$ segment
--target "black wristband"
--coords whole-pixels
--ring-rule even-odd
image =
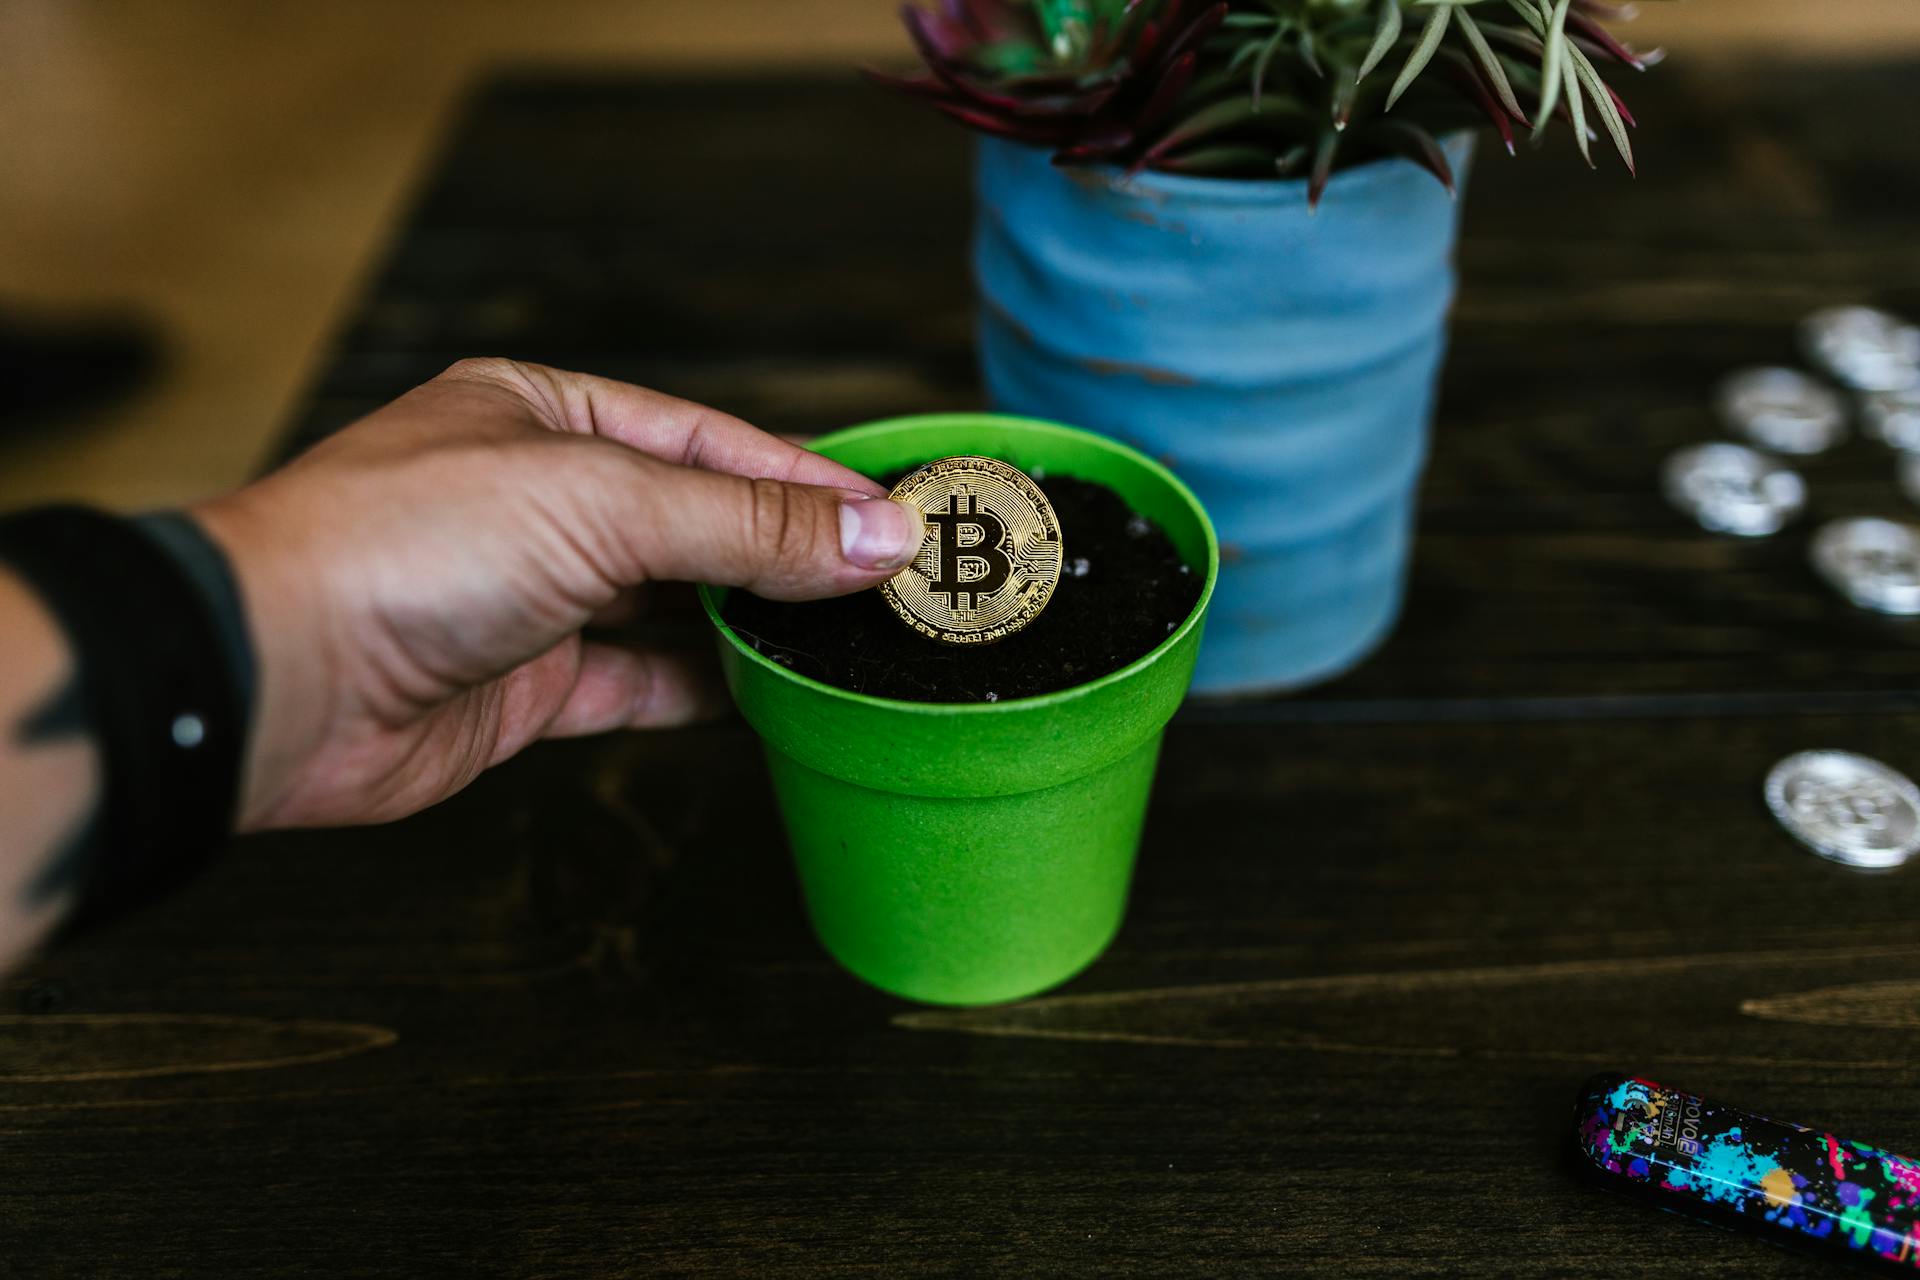
[[[194,520],[178,512],[166,511],[133,516],[134,526],[161,546],[193,582],[220,637],[222,655],[241,715],[242,747],[251,729],[251,712],[255,702],[256,674],[255,661],[240,590],[224,553]]]
[[[201,867],[232,831],[252,697],[253,664],[237,588],[217,548],[190,522],[174,517],[138,524],[82,507],[48,507],[0,519],[0,561],[15,571],[44,602],[72,644],[81,703],[95,735],[103,772],[96,853],[80,874],[79,915],[97,919],[178,885]]]

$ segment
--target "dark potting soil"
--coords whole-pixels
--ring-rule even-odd
[[[1101,485],[1065,476],[1037,477],[1060,519],[1065,555],[1062,576],[1046,609],[1024,629],[993,645],[970,647],[946,645],[921,636],[903,624],[874,589],[830,600],[801,603],[772,602],[743,591],[730,592],[722,614],[741,638],[774,661],[829,684],[870,695],[925,702],[995,701],[1043,694],[1081,684],[1121,668],[1153,649],[1190,614],[1204,579],[1185,565],[1161,527],[1133,512],[1115,492]]]

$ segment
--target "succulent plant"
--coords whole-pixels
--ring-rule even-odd
[[[1436,135],[1487,119],[1513,152],[1517,128],[1537,138],[1556,120],[1564,122],[1590,166],[1594,142],[1603,134],[1631,172],[1633,116],[1599,71],[1602,66],[1642,70],[1653,60],[1627,49],[1604,25],[1632,12],[1607,0],[935,0],[937,8],[905,7],[903,20],[925,66],[913,76],[868,73],[973,129],[1052,150],[1057,164],[1110,163],[1127,169],[1246,178],[1305,177],[1316,205],[1333,171],[1384,155],[1401,154],[1422,164],[1451,190],[1454,177]]]

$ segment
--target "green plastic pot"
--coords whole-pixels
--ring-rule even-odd
[[[825,948],[853,974],[890,993],[931,1004],[976,1005],[1032,996],[1073,976],[1102,953],[1121,923],[1162,734],[1189,685],[1218,568],[1216,535],[1200,503],[1168,470],[1131,448],[1084,431],[1035,420],[984,414],[945,414],[894,419],[837,432],[814,441],[816,451],[875,477],[955,454],[993,455],[1029,472],[1079,477],[1111,488],[1164,529],[1204,585],[1194,609],[1154,650],[1119,671],[1053,694],[991,703],[935,704],[871,697],[830,686],[770,661],[736,636],[720,617],[725,589],[702,588],[702,601],[720,633],[722,665],[739,709],[762,738],[814,927]]]

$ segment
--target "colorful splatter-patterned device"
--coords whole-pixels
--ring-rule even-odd
[[[1638,1078],[1609,1074],[1588,1081],[1576,1113],[1576,1139],[1584,1160],[1607,1186],[1644,1195],[1664,1208],[1761,1233],[1880,1269],[1920,1276],[1920,1163],[1819,1131],[1769,1120]]]

